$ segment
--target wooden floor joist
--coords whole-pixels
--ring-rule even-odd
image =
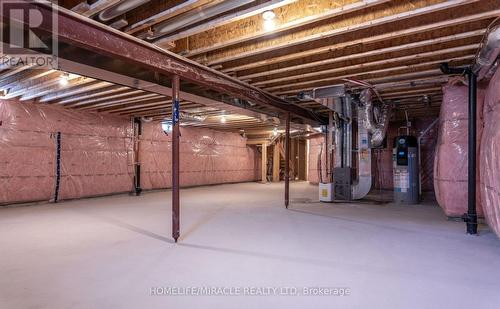
[[[359,73],[341,75],[333,76],[325,78],[292,83],[280,84],[276,86],[264,87],[265,90],[273,92],[284,88],[288,90],[295,89],[299,91],[305,87],[309,89],[314,88],[309,86],[313,85],[320,85],[326,82],[334,83],[340,80],[350,78],[357,78],[362,75],[373,74],[377,74],[384,73],[385,76],[390,76],[396,73],[397,75],[400,71],[418,69],[422,67],[428,67],[434,65],[435,67],[439,67],[439,64],[453,60],[457,61],[464,60],[470,60],[474,58],[474,55],[468,55],[466,56],[459,57],[448,59],[442,59],[434,61],[421,63],[413,65],[406,65],[394,67],[390,67],[383,69],[372,70],[362,71]]]
[[[162,61],[162,78],[171,73],[186,75],[183,66],[195,67],[204,74],[184,76],[191,81],[181,83],[182,109],[190,115],[198,115],[206,120],[199,123],[192,121],[188,125],[236,131],[240,129],[259,128],[269,133],[273,125],[270,117],[276,117],[276,109],[301,107],[302,116],[308,118],[311,111],[324,117],[328,109],[314,101],[298,102],[296,97],[299,92],[338,83],[349,83],[351,91],[359,92],[362,88],[358,85],[350,84],[348,79],[361,79],[374,85],[379,91],[383,99],[397,102],[396,117],[400,117],[402,109],[418,115],[425,114],[424,104],[428,104],[428,113],[436,115],[442,96],[441,86],[449,79],[439,69],[440,62],[449,62],[453,65],[468,65],[472,63],[489,24],[500,15],[500,8],[497,0],[420,0],[404,1],[374,0],[317,1],[313,0],[259,0],[199,21],[162,36],[154,32],[155,25],[167,25],[207,7],[222,3],[221,0],[148,1],[136,8],[128,9],[114,20],[102,21],[96,14],[120,2],[116,0],[101,0],[79,5],[74,11],[94,20],[81,19],[77,16],[61,14],[65,21],[60,32],[60,40],[70,45],[77,37],[79,47],[87,40],[99,41],[98,47],[103,53],[106,46],[109,58],[123,57],[136,48],[146,48],[147,53],[133,59],[135,65],[148,65],[145,60],[167,55],[172,62]],[[103,68],[86,68],[79,73],[74,71],[73,59],[61,59],[61,69],[78,74],[65,84],[58,82],[64,72],[52,70],[34,71],[27,67],[0,66],[0,93],[6,98],[37,102],[128,117],[142,116],[158,120],[171,116],[169,106],[171,90],[165,80],[160,88],[134,88],[134,82],[110,74]],[[151,43],[169,42],[176,46],[173,50],[212,68],[207,68],[188,59],[174,55],[144,41]],[[276,15],[273,29],[264,29],[262,13],[271,9]],[[129,36],[113,29],[108,29],[99,23],[112,24],[119,19],[131,26],[122,28]],[[77,26],[68,26],[67,22],[93,28],[93,36],[75,35]],[[101,38],[116,39],[129,47],[120,51]],[[192,82],[208,76],[213,77],[218,83],[206,80],[199,84]],[[265,106],[261,103],[271,98],[276,107]],[[61,4],[74,6],[76,1],[62,0]],[[229,119],[223,124],[218,117],[223,113]],[[245,95],[236,100],[234,94],[243,90]],[[151,87],[153,79],[138,82]],[[255,111],[246,109],[257,104]],[[230,83],[231,91],[223,91]]]
[[[430,63],[437,63],[449,61],[449,59],[456,59],[449,54],[461,52],[462,53],[466,51],[473,56],[476,52],[480,44],[471,44],[464,46],[439,50],[431,52],[416,54],[376,61],[347,66],[338,67],[333,69],[321,70],[315,71],[311,73],[304,73],[292,74],[288,73],[286,77],[272,79],[268,79],[253,83],[252,84],[256,86],[261,86],[274,83],[278,83],[307,78],[325,74],[331,74],[339,72],[345,72],[346,70],[361,69],[367,69],[362,73],[372,73],[376,71],[369,71],[369,67],[384,65],[388,66],[396,64],[401,64],[407,61],[418,61],[422,64],[423,59],[428,57],[443,56],[447,56],[435,62],[427,62]],[[455,58],[458,59],[464,59],[462,58]],[[291,85],[288,82],[287,85]]]
[[[485,29],[481,29],[479,30],[471,31],[444,37],[398,45],[385,48],[372,50],[355,54],[350,54],[345,56],[341,56],[319,61],[307,62],[303,64],[287,66],[282,68],[275,69],[263,70],[261,72],[250,74],[242,74],[237,76],[240,78],[250,80],[263,76],[267,77],[282,73],[290,74],[287,72],[307,69],[311,69],[346,61],[358,59],[367,59],[368,57],[397,52],[407,52],[411,55],[407,57],[419,56],[412,53],[419,48],[424,47],[433,46],[454,41],[458,41],[469,38],[475,38],[479,41],[485,33]],[[435,52],[441,52],[440,50]],[[258,85],[255,82],[254,85]]]
[[[389,1],[391,0],[363,0],[358,2],[357,2],[323,12],[317,15],[309,16],[276,26],[272,31],[262,30],[245,36],[239,37],[216,44],[212,44],[202,48],[191,50],[186,53],[186,57],[190,57],[220,49],[245,42],[271,36],[275,36],[279,33],[306,26],[313,23],[318,23],[320,21],[366,9]],[[207,25],[210,29],[210,24]]]
[[[378,26],[386,25],[395,21],[400,22],[412,18],[418,17],[425,14],[435,13],[441,11],[458,7],[467,4],[478,2],[478,0],[451,0],[433,5],[398,14],[392,15],[342,28],[311,35],[281,43],[256,49],[242,53],[236,53],[231,56],[227,56],[219,59],[209,60],[207,65],[214,65],[254,56],[258,55],[269,54],[278,50],[287,48],[288,49],[295,46],[309,44],[312,42],[322,40],[356,31],[369,29]]]

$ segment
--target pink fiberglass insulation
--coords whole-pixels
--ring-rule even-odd
[[[0,163],[1,177],[0,204],[16,202],[40,201],[53,199],[55,194],[56,164],[56,133],[61,132],[61,176],[59,194],[59,199],[67,199],[129,191],[132,187],[133,171],[131,167],[132,134],[130,122],[121,118],[100,115],[93,113],[84,113],[47,105],[10,101],[0,101]]]
[[[393,182],[393,173],[392,150],[392,141],[394,137],[398,135],[398,129],[400,125],[397,125],[391,122],[387,131],[387,142],[384,148],[380,148],[372,149],[372,173],[374,181],[373,184],[373,189],[392,190],[394,189]]]
[[[440,112],[438,143],[436,149],[436,154],[434,164],[434,184],[437,202],[442,208],[447,216],[462,216],[467,210],[467,189],[468,165],[467,161],[468,145],[468,88],[462,80],[454,79],[443,87],[443,100]],[[478,89],[477,112],[477,136],[478,144],[477,151],[479,152],[483,124],[482,113],[484,94],[483,89]],[[480,194],[477,194],[477,211],[479,216],[483,216],[483,210],[481,204]],[[480,172],[477,169],[478,189],[479,187]]]
[[[133,191],[133,130],[129,119],[100,114],[70,110],[55,106],[11,101],[0,101],[0,204],[34,201],[47,201],[54,198],[56,183],[56,133],[61,132],[61,165],[59,199],[69,199]],[[258,180],[258,164],[256,164],[255,148],[246,147],[246,139],[235,133],[225,133],[207,129],[181,128],[181,185],[186,186]],[[140,150],[140,158],[142,165],[143,188],[148,189],[169,187],[170,183],[171,153],[170,138],[165,136],[159,123],[145,123]]]
[[[180,186],[191,186],[211,184],[254,181],[260,178],[257,161],[256,149],[246,145],[246,139],[238,134],[217,131],[208,129],[186,128],[181,127],[180,150]],[[162,132],[160,123],[145,123],[140,145],[141,171],[142,188],[147,189],[165,188],[171,186],[171,137]]]
[[[30,108],[26,105],[5,101],[0,101],[0,204],[16,201],[48,200],[54,191],[55,151],[55,142],[50,129],[43,123],[47,116],[44,111]],[[28,117],[33,120],[27,121]]]
[[[325,139],[322,135],[318,137],[312,138],[309,141],[309,147],[308,170],[308,181],[313,184],[317,184],[320,182],[319,175],[319,167],[318,162],[321,161],[322,169],[322,173],[323,181],[326,181],[327,176],[326,173],[326,154],[324,145]],[[321,153],[321,160],[318,159]]]
[[[490,82],[486,91],[484,109],[484,127],[481,144],[480,155],[480,194],[485,217],[487,222],[499,238],[500,236],[500,70],[497,70]]]

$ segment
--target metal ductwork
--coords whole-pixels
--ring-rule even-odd
[[[489,29],[482,44],[478,54],[476,57],[475,63],[472,67],[472,72],[478,76],[478,80],[484,77],[488,79],[492,76],[495,71],[495,63],[500,54],[500,25],[496,25]]]
[[[103,21],[108,21],[129,11],[133,9],[150,1],[151,0],[122,0],[116,4],[106,9],[99,14],[99,19]]]
[[[364,108],[365,114],[363,118],[364,125],[369,133],[371,134],[371,147],[380,147],[382,144],[386,135],[389,123],[390,118],[390,114],[392,110],[392,106],[385,104],[382,107],[378,121],[376,123],[373,119],[374,110],[372,98],[370,89],[366,89],[361,92],[360,96],[360,100]]]
[[[334,160],[328,167],[328,171],[333,171],[332,176],[327,183],[320,183],[320,200],[327,202],[360,199],[364,197],[369,193],[372,185],[371,162],[371,152],[369,140],[370,135],[366,125],[367,107],[372,115],[373,108],[370,98],[360,106],[356,96],[350,93],[344,85],[333,85],[335,86],[316,88],[309,92],[299,94],[299,100],[314,100],[331,110],[330,123],[327,133],[332,137],[326,138],[329,158],[333,151]],[[387,108],[382,113],[380,120],[381,124],[376,126],[370,116],[369,123],[376,129],[372,131],[383,139],[388,126],[389,112]],[[357,134],[353,137],[353,129],[355,125]],[[356,165],[352,163],[355,152]],[[356,174],[351,173],[356,166]],[[357,148],[353,150],[354,140]]]
[[[358,121],[357,132],[357,150],[356,154],[357,166],[357,177],[352,186],[352,199],[360,199],[366,196],[370,191],[372,184],[371,154],[371,149],[369,143],[369,136],[368,131],[362,120],[362,119],[366,112],[363,107],[358,107],[357,110]]]
[[[162,36],[174,33],[176,31],[194,24],[197,22],[210,18],[253,2],[252,0],[228,0],[226,1],[220,2],[214,5],[210,4],[205,5],[195,10],[185,13],[154,26],[152,29],[154,34],[152,37],[148,37],[148,39],[152,40],[160,38]]]

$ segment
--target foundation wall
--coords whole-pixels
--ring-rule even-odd
[[[57,143],[56,139],[58,131],[61,137],[60,150],[60,178],[58,198],[62,200],[133,191],[134,167],[134,146],[133,126],[129,119],[100,114],[70,110],[55,106],[4,100],[0,102],[0,204],[39,201],[48,201],[54,199],[56,190]],[[190,186],[234,182],[253,181],[259,178],[259,171],[256,161],[255,148],[246,146],[246,139],[237,134],[197,128],[181,128],[181,186]],[[145,123],[140,142],[141,179],[143,189],[154,189],[170,187],[171,154],[170,137],[164,134],[159,123]]]

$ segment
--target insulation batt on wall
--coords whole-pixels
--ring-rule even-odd
[[[448,84],[443,87],[443,101],[441,105],[438,140],[434,165],[434,184],[437,202],[442,208],[447,216],[459,217],[467,212],[468,148],[468,87],[462,79],[452,79]],[[477,151],[479,154],[479,150],[483,124],[482,113],[484,94],[484,89],[478,88],[477,101]],[[484,216],[479,193],[476,198],[477,212],[479,216]],[[479,169],[477,169],[478,189],[480,176]]]
[[[484,105],[484,126],[481,143],[479,168],[480,172],[480,194],[485,217],[488,224],[500,238],[500,70],[497,69],[486,90]]]
[[[253,181],[260,179],[260,174],[257,162],[259,157],[256,153],[256,149],[246,145],[246,139],[238,134],[205,129],[181,128],[180,153],[181,162],[180,169],[180,186],[191,186],[222,183]],[[171,186],[171,135],[164,134],[159,123],[144,123],[140,148],[142,188],[149,189],[166,188]]]
[[[56,150],[55,133],[60,131],[62,136],[61,151],[61,184],[59,194],[59,199],[66,199],[130,191],[132,187],[132,134],[130,122],[121,118],[72,111],[53,106],[11,101],[0,101],[0,145],[0,165],[1,175],[0,204],[6,203],[47,200],[54,198],[56,173]]]
[[[133,131],[130,119],[100,114],[70,110],[61,107],[12,101],[0,101],[0,204],[36,201],[48,201],[55,197],[56,169],[56,132],[61,132],[61,171],[59,199],[69,199],[133,191]],[[258,180],[259,171],[254,148],[246,146],[246,139],[235,133],[225,133],[208,129],[192,128],[181,128],[181,186],[186,186]],[[142,188],[147,189],[165,188],[170,186],[171,151],[170,138],[164,134],[159,123],[145,123],[140,148]]]
[[[310,138],[309,142],[308,175],[307,179],[310,183],[314,184],[318,184],[320,182],[319,175],[318,163],[319,155],[321,154],[322,173],[323,181],[327,181],[326,168],[326,148],[324,144],[324,139],[323,135],[318,137]]]

